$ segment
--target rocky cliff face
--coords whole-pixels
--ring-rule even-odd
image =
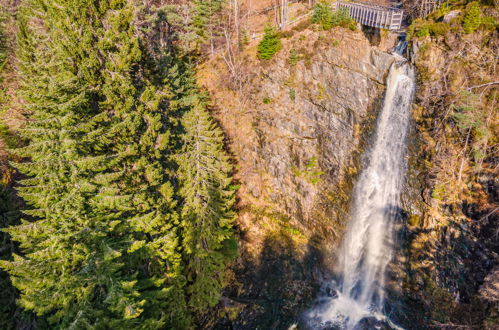
[[[430,328],[496,329],[499,321],[498,314],[499,301],[498,254],[499,240],[497,229],[498,220],[497,141],[497,62],[498,36],[495,26],[482,26],[473,33],[465,34],[462,29],[463,9],[459,8],[459,15],[453,17],[451,21],[442,25],[445,29],[438,35],[416,37],[412,42],[412,59],[418,70],[419,86],[413,113],[417,131],[414,140],[408,193],[405,197],[409,228],[406,239],[408,256],[406,271],[405,298],[412,313],[407,315],[409,324],[420,324]],[[499,17],[496,9],[484,7],[482,20],[486,22]],[[435,14],[434,20],[441,18]],[[429,20],[426,24],[436,24]]]
[[[210,91],[216,106],[216,115],[228,136],[228,143],[238,164],[237,178],[240,182],[239,197],[240,216],[238,224],[241,232],[241,257],[234,269],[236,277],[227,290],[225,305],[234,309],[232,324],[241,329],[259,326],[277,328],[289,326],[299,307],[312,299],[323,267],[331,255],[331,249],[341,234],[348,206],[352,182],[358,170],[358,161],[365,142],[368,138],[383,97],[385,78],[394,58],[379,48],[371,46],[363,33],[337,29],[330,31],[315,32],[299,29],[287,33],[283,49],[270,61],[256,61],[254,46],[249,45],[237,73],[245,82],[240,89],[230,89],[230,78],[221,59],[209,63],[200,71],[201,80]]]

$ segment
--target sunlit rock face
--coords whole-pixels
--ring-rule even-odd
[[[373,136],[378,115],[382,107],[389,70],[395,58],[386,51],[386,45],[372,46],[361,30],[354,32],[344,29],[317,32],[307,30],[299,31],[287,39],[283,39],[283,48],[271,61],[258,61],[250,48],[241,72],[246,81],[241,91],[229,90],[225,85],[229,77],[223,74],[225,66],[223,62],[203,68],[204,85],[210,90],[217,108],[215,113],[228,137],[228,144],[237,161],[236,178],[240,181],[238,227],[241,232],[240,250],[242,257],[234,268],[237,282],[226,289],[227,305],[238,312],[236,319],[226,323],[238,329],[271,328],[288,328],[306,306],[317,297],[317,290],[336,261],[332,253],[341,239],[348,216],[352,187],[358,176],[362,154]],[[290,59],[292,53],[298,53],[298,60],[294,62]]]
[[[253,82],[247,113],[237,120],[237,124],[252,123],[243,140],[238,137],[241,128],[237,126],[227,131],[237,139],[235,152],[241,166],[240,174],[243,184],[241,192],[252,199],[268,201],[282,212],[302,223],[317,223],[323,218],[339,220],[337,212],[326,196],[331,192],[337,191],[337,185],[350,173],[356,171],[356,160],[365,127],[373,122],[383,96],[385,79],[393,58],[388,54],[370,46],[368,41],[360,32],[354,33],[342,31],[343,35],[326,34],[321,37],[308,32],[305,41],[299,41],[299,35],[293,37],[273,62],[259,67],[258,77]],[[289,57],[291,49],[303,47],[300,61],[295,65],[290,64]],[[321,38],[326,39],[322,45]]]

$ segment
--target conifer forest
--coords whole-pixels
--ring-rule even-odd
[[[497,0],[375,0],[0,0],[0,330],[79,329],[242,329],[497,329],[499,325],[498,97],[499,7]]]

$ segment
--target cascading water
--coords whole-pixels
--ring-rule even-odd
[[[375,141],[372,147],[365,167],[354,190],[351,218],[339,254],[339,271],[338,284],[333,283],[332,287],[336,292],[334,296],[321,297],[316,307],[307,314],[309,327],[316,328],[335,326],[345,329],[354,329],[363,318],[373,317],[383,319],[385,271],[392,255],[394,222],[399,204],[399,197],[405,177],[406,163],[407,136],[410,118],[410,107],[415,87],[413,67],[396,54],[397,62],[392,65],[387,81],[387,88],[383,108],[378,121]]]

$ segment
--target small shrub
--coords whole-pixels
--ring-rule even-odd
[[[348,26],[348,28],[352,31],[356,31],[357,27],[357,23],[353,20],[351,20]]]
[[[296,93],[294,89],[290,89],[289,92],[289,96],[292,101],[295,101],[296,95]]]
[[[335,26],[340,26],[355,31],[357,27],[357,23],[350,16],[348,9],[344,8],[341,8],[333,11],[331,5],[326,1],[321,1],[315,5],[313,14],[312,19],[312,23],[318,24],[322,30],[329,30]]]
[[[426,21],[420,18],[419,18],[415,20],[414,20],[410,26],[408,27],[407,32],[406,39],[409,40],[413,38],[414,36],[419,37],[424,37],[429,36],[429,30]]]
[[[344,8],[341,8],[333,12],[332,19],[332,25],[335,26],[339,26],[353,30],[357,29],[356,28],[356,22],[350,16],[348,9]]]
[[[436,20],[440,19],[451,11],[451,8],[448,3],[443,3],[439,8],[429,15],[429,18]]]
[[[323,100],[327,98],[326,88],[320,83],[317,83],[318,94],[317,97],[318,100]]]
[[[289,61],[289,63],[293,66],[295,66],[300,60],[301,59],[299,54],[297,50],[293,48],[290,52]]]
[[[282,43],[281,43],[279,34],[275,28],[269,25],[265,29],[263,38],[260,42],[258,46],[258,58],[266,60],[271,59],[282,47]]]
[[[324,30],[328,30],[332,28],[333,13],[331,5],[326,1],[319,1],[314,7],[314,11],[311,20],[312,23],[317,24]]]
[[[481,11],[479,3],[477,1],[473,1],[467,5],[466,10],[465,16],[463,20],[463,27],[466,34],[470,34],[476,31],[480,25],[481,23]]]
[[[450,26],[448,24],[441,22],[437,22],[439,23],[433,23],[428,26],[428,29],[431,34],[431,35],[435,36],[444,35],[449,31]]]
[[[336,39],[332,38],[331,41],[331,45],[334,47],[336,47],[340,45],[340,41]]]
[[[308,51],[304,46],[297,51],[302,55],[300,57],[304,62],[306,68],[309,69],[312,67],[312,60],[313,54],[309,52]]]
[[[263,103],[266,104],[270,104],[271,103],[271,99],[268,97],[264,97],[263,99]]]
[[[250,43],[250,39],[249,32],[246,30],[242,30],[242,32],[240,40],[240,48],[244,48],[246,46]]]
[[[432,198],[439,200],[443,200],[445,197],[446,191],[444,186],[442,185],[436,185],[432,191],[431,194]]]
[[[292,169],[293,173],[296,177],[302,177],[309,183],[314,185],[318,184],[321,180],[321,178],[324,174],[324,172],[320,170],[317,159],[315,156],[310,159],[309,159],[305,165],[305,169],[301,170],[300,169],[295,167]]]
[[[429,25],[423,25],[416,31],[415,36],[418,37],[426,37],[430,35]]]
[[[499,25],[497,21],[494,17],[482,17],[481,20],[481,26],[487,30],[495,30]]]

